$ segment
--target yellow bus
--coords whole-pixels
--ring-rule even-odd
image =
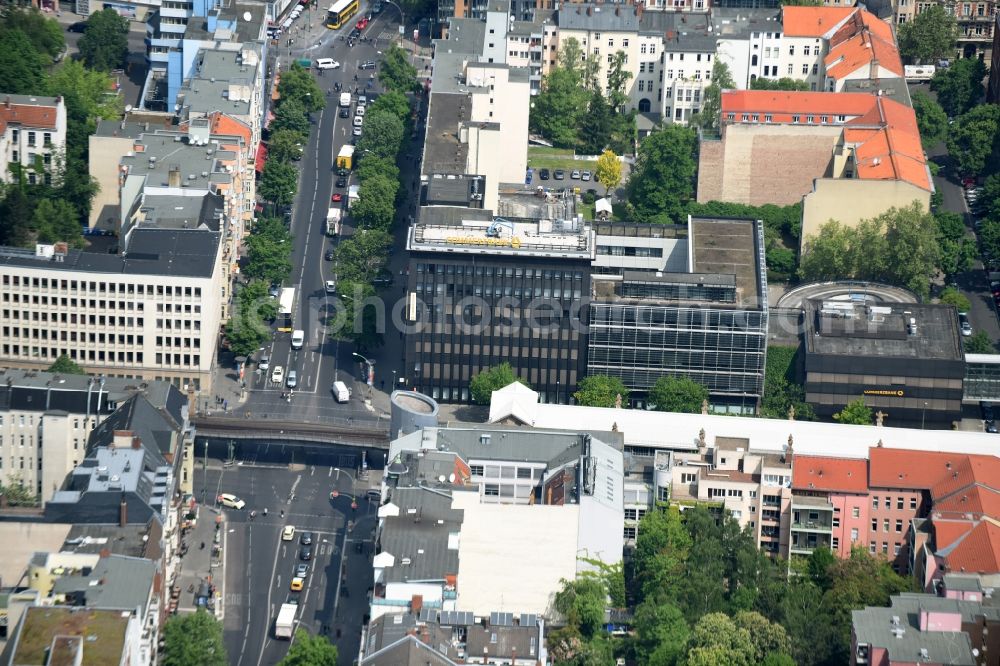
[[[359,10],[359,0],[338,0],[328,9],[327,27],[331,29],[338,29],[347,23]]]

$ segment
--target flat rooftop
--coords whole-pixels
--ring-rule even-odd
[[[446,93],[432,91],[429,104],[427,125],[423,152],[422,171],[423,175],[436,174],[465,174],[468,156],[468,144],[460,142],[460,126],[471,121],[472,103],[468,95],[463,93]]]
[[[98,610],[64,607],[28,607],[25,612],[22,629],[17,635],[11,663],[62,666],[77,663],[82,666],[105,666],[122,662],[130,613],[116,610]],[[49,652],[55,642],[54,658],[58,655],[57,661],[50,660]],[[82,659],[76,663],[73,657],[82,651]]]
[[[766,276],[764,272],[762,238],[760,222],[751,220],[692,218],[690,222],[689,241],[691,245],[692,273],[734,275],[738,302],[745,308],[766,308]]]
[[[580,225],[577,221],[555,222],[549,220],[533,221],[508,221],[496,228],[492,236],[488,232],[492,223],[488,221],[465,220],[459,225],[443,225],[421,222],[412,226],[408,232],[407,249],[411,251],[452,253],[459,254],[490,254],[495,255],[556,257],[592,260],[595,252],[594,234],[588,225]]]
[[[220,232],[224,210],[224,197],[217,194],[209,194],[202,197],[187,197],[172,195],[151,195],[143,198],[141,209],[144,218],[138,226],[153,226],[163,229],[200,229]]]
[[[869,305],[852,303],[847,301],[829,301],[809,300],[805,308],[805,341],[807,353],[813,354],[861,357],[886,357],[937,360],[960,361],[964,359],[956,311],[953,306],[915,303]]]

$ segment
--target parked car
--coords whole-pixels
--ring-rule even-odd
[[[982,417],[984,421],[990,421],[994,420],[994,415],[993,404],[989,402],[985,401],[980,401],[980,405]]]
[[[972,335],[973,331],[966,312],[960,312],[958,315],[959,319],[961,334],[967,337]]]
[[[996,424],[994,420],[984,421],[984,428],[985,432],[990,433],[997,433],[998,431]]]
[[[553,174],[555,179],[558,180],[564,180],[565,178],[565,171],[561,169],[556,169]]]
[[[356,141],[356,138],[361,136],[364,129],[360,126],[354,126],[352,132],[353,136]]]
[[[325,283],[325,290],[327,294],[332,294],[336,293],[336,282],[333,280],[326,280]]]
[[[571,173],[571,179],[578,180],[580,179],[581,175],[581,171],[579,170],[573,170]]]
[[[363,107],[367,105],[368,103],[368,97],[365,95],[359,95],[357,103],[358,105]]]
[[[352,122],[355,127],[360,127],[363,123],[363,116],[359,115],[355,115]]]
[[[335,186],[339,188],[343,188],[347,186],[347,178],[342,176],[337,178],[335,182]]]
[[[592,175],[591,171],[587,170],[588,171],[583,171],[581,175],[581,179],[584,181],[591,181],[592,177]]]
[[[549,180],[550,178],[550,173],[549,169],[545,168],[541,168],[539,172],[539,178],[542,180]]]
[[[330,261],[334,260],[335,256],[334,250],[330,249],[329,249],[324,253],[324,258],[326,261]]]
[[[336,203],[342,202],[344,196],[340,193],[338,192],[333,194],[331,198],[331,202]]]
[[[338,116],[341,118],[348,118],[350,115],[349,109],[345,107],[343,107],[339,109]]]

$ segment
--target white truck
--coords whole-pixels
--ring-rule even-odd
[[[340,234],[342,210],[341,208],[329,208],[326,223],[326,234],[329,236],[336,236]]]
[[[341,92],[339,100],[339,106],[345,108],[351,105],[352,98],[351,93],[347,92]]]
[[[297,608],[297,604],[284,603],[280,608],[275,624],[274,634],[276,638],[291,639],[294,631],[295,619]]]
[[[916,83],[928,82],[934,75],[937,68],[933,65],[906,65],[904,68],[904,77],[907,82]]]

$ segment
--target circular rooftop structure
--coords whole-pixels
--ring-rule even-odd
[[[435,400],[419,392],[402,390],[396,390],[390,396],[391,407],[390,434],[392,438],[411,433],[426,427],[436,427],[438,422],[439,405]]]
[[[784,293],[775,304],[776,308],[803,309],[807,300],[839,301],[852,302],[861,304],[870,303],[916,303],[920,300],[912,291],[899,287],[880,283],[845,280],[816,282],[800,285]]]

